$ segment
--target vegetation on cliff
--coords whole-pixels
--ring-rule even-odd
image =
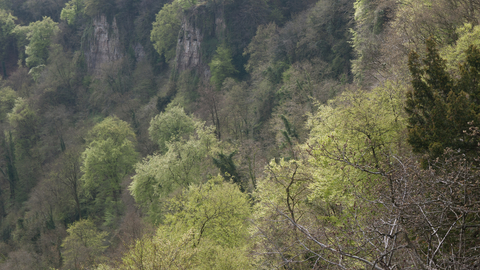
[[[480,213],[479,152],[479,42],[480,0],[443,0],[297,0],[0,0],[0,269],[381,269],[474,269],[480,267],[479,240]]]

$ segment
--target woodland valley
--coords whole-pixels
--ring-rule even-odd
[[[105,269],[366,269],[379,270],[422,269],[480,269],[480,0],[0,0],[0,269]]]

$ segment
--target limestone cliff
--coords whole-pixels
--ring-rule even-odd
[[[106,16],[102,14],[93,19],[93,35],[90,41],[90,43],[85,53],[85,55],[89,70],[95,73],[100,68],[103,63],[115,61],[123,57],[123,53],[121,51],[118,27],[117,26],[116,19],[113,19],[111,25],[107,20]]]
[[[120,41],[120,36],[118,27],[115,17],[111,23],[109,23],[106,16],[102,14],[93,19],[93,33],[91,34],[89,43],[85,51],[85,56],[89,71],[95,74],[99,74],[102,64],[117,61],[125,56],[125,50]],[[139,60],[145,57],[145,52],[143,46],[138,43],[133,45],[133,49],[136,59]]]
[[[179,34],[176,51],[176,63],[178,71],[190,70],[195,69],[201,74],[203,73],[205,77],[209,77],[209,70],[206,61],[207,52],[213,52],[217,43],[225,38],[225,32],[226,26],[224,16],[224,6],[220,5],[209,7],[204,4],[200,4],[185,12],[182,21],[181,29]],[[216,42],[208,42],[215,39]]]

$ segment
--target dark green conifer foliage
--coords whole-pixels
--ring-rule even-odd
[[[298,139],[298,135],[295,129],[295,128],[288,120],[284,115],[281,115],[280,117],[284,124],[285,128],[286,129],[281,131],[286,141],[288,142],[289,146],[292,146],[293,144],[291,140],[291,138],[295,138]]]
[[[287,118],[283,115],[279,116],[283,122],[285,129],[280,131],[283,136],[285,140],[286,141],[282,144],[282,148],[288,148],[291,156],[286,159],[295,158],[295,153],[293,149],[295,142],[298,142],[299,137],[297,132],[294,127]],[[297,139],[294,142],[293,139]]]
[[[439,55],[434,41],[430,38],[426,44],[427,48],[425,57],[421,61],[416,51],[410,54],[408,64],[412,78],[413,91],[407,93],[406,111],[409,116],[408,121],[408,141],[416,153],[426,154],[424,162],[440,156],[446,148],[450,148],[461,153],[471,153],[478,144],[470,137],[466,133],[472,123],[478,120],[480,109],[478,105],[479,89],[479,81],[480,51],[476,48],[471,46],[467,52],[467,62],[460,66],[461,73],[459,78],[452,77],[446,70],[445,62]]]
[[[15,193],[17,184],[19,179],[15,163],[15,146],[13,141],[11,132],[8,133],[9,137],[8,140],[4,137],[2,141],[2,146],[5,152],[4,157],[5,157],[6,169],[4,170],[0,167],[0,171],[7,180],[9,184],[10,188],[10,198],[12,201],[15,200]]]
[[[243,186],[235,164],[233,160],[233,156],[236,154],[236,150],[228,155],[221,153],[217,154],[218,158],[213,158],[213,161],[216,166],[220,169],[221,173],[225,180],[231,180],[239,185],[241,191],[244,192],[245,190]]]

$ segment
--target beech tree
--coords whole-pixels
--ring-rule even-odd
[[[16,92],[12,89],[10,87],[6,87],[4,88],[0,88],[0,121],[5,121],[7,116],[15,106],[15,101],[18,96]]]
[[[22,98],[17,98],[15,101],[15,105],[12,110],[7,116],[8,117],[8,121],[13,130],[12,134],[13,134],[15,142],[18,146],[18,151],[19,149],[21,155],[31,155],[32,148],[36,145],[39,140],[38,127],[38,115],[28,102],[28,101]]]
[[[205,179],[206,175],[212,171],[214,167],[212,163],[211,156],[218,151],[218,142],[215,136],[213,128],[209,127],[205,127],[204,123],[185,115],[182,108],[177,107],[170,107],[164,112],[152,120],[150,129],[151,139],[165,145],[167,150],[147,157],[135,166],[136,173],[129,188],[136,201],[149,209],[152,220],[157,222],[162,214],[159,208],[164,200],[172,192],[194,183],[198,183]],[[178,121],[172,116],[179,115]]]
[[[85,4],[84,0],[72,0],[68,2],[67,2],[61,12],[60,18],[63,20],[68,21],[66,22],[70,25],[74,24],[78,16],[81,16],[85,6]]]
[[[13,31],[15,27],[15,20],[18,19],[6,11],[2,9],[0,9],[0,50],[1,50],[0,57],[0,61],[4,61],[6,56],[7,56],[7,52],[11,51],[11,44],[13,41]],[[6,73],[6,71],[3,71],[1,75],[4,76]]]
[[[180,194],[171,199],[167,203],[167,211],[165,223],[176,228],[183,228],[184,232],[194,227],[197,233],[194,237],[196,243],[199,244],[205,239],[209,239],[223,246],[230,247],[238,246],[244,243],[248,237],[248,226],[247,219],[250,214],[250,208],[248,200],[248,195],[242,193],[237,185],[233,183],[224,182],[223,177],[217,176],[206,183],[197,185],[193,185],[187,188]]]
[[[192,185],[166,202],[166,215],[164,224],[160,225],[156,234],[152,237],[146,236],[138,240],[123,257],[123,269],[156,269],[177,268],[200,269],[253,269],[254,261],[248,256],[249,234],[248,218],[250,217],[251,211],[248,195],[242,193],[236,184],[225,182],[222,177],[218,176],[203,184]]]
[[[81,168],[84,174],[82,177],[83,185],[95,201],[95,210],[108,216],[118,214],[119,209],[118,204],[120,197],[121,189],[120,185],[124,177],[128,175],[133,170],[133,166],[137,159],[137,154],[134,148],[135,136],[129,124],[115,117],[108,117],[96,125],[89,133],[87,140],[88,145],[86,149],[83,153],[83,164]]]
[[[80,220],[82,218],[80,202],[81,186],[80,177],[81,179],[81,172],[80,168],[81,166],[80,153],[75,150],[77,149],[69,149],[63,153],[59,161],[54,165],[57,165],[56,172],[52,176],[58,184],[62,184],[63,188],[70,194],[69,198],[73,198],[76,214]]]
[[[64,248],[63,255],[65,261],[65,265],[70,269],[85,269],[95,264],[102,253],[107,247],[104,243],[107,233],[105,232],[99,232],[94,223],[90,220],[81,220],[72,224],[67,230],[68,236],[63,240],[62,247]]]
[[[156,16],[156,21],[153,23],[153,27],[151,33],[151,40],[155,49],[159,54],[164,56],[167,62],[175,57],[175,52],[177,43],[177,39],[179,31],[180,31],[181,21],[179,17],[180,7],[178,1],[174,1],[170,4],[165,4],[164,6]]]
[[[209,65],[211,71],[211,75],[210,81],[216,88],[218,90],[220,89],[223,83],[226,78],[231,76],[238,72],[235,68],[232,63],[232,58],[230,50],[226,44],[221,44],[223,45],[218,46],[215,54]]]
[[[188,136],[192,135],[195,129],[195,120],[191,117],[187,115],[182,107],[178,106],[173,106],[175,107],[170,107],[164,112],[154,117],[150,122],[150,126],[148,130],[151,140],[158,144],[161,152],[165,152],[167,149],[166,143],[171,142],[185,140]]]
[[[338,269],[352,269],[367,265],[369,269],[393,269],[381,266],[385,261],[391,265],[383,254],[396,255],[394,246],[380,236],[389,228],[384,224],[371,228],[369,224],[379,221],[369,213],[382,208],[375,203],[371,203],[378,195],[378,187],[388,187],[390,173],[392,169],[393,155],[398,153],[401,142],[401,133],[405,126],[402,98],[404,87],[391,81],[371,91],[347,91],[327,104],[320,106],[315,114],[310,116],[308,121],[310,132],[306,145],[300,146],[293,144],[291,148],[293,158],[270,162],[264,178],[258,182],[257,203],[255,207],[255,216],[256,232],[260,245],[258,250],[272,267]]]
[[[48,17],[44,17],[41,21],[34,22],[29,24],[28,29],[26,36],[28,44],[25,48],[25,52],[27,56],[26,63],[29,68],[33,68],[41,65],[45,65],[48,58],[48,50],[51,43],[51,37],[58,32],[58,28],[57,23]]]

